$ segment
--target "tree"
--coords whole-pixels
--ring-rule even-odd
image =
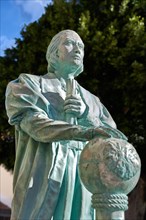
[[[79,83],[99,97],[111,113],[117,124],[119,129],[125,133],[128,137],[129,141],[133,143],[139,153],[143,163],[143,157],[145,149],[146,127],[146,112],[145,103],[146,79],[145,75],[146,69],[145,55],[146,47],[146,33],[145,29],[146,23],[146,2],[143,0],[97,0],[91,2],[86,0],[72,0],[68,1],[62,0],[54,0],[52,5],[47,5],[45,14],[38,20],[24,27],[21,32],[21,38],[16,40],[16,47],[5,51],[5,56],[0,58],[2,86],[0,92],[2,98],[0,106],[2,110],[0,132],[1,130],[1,145],[0,150],[4,156],[1,160],[7,167],[8,169],[12,169],[13,163],[11,159],[11,164],[5,161],[5,155],[6,149],[14,149],[14,133],[12,128],[8,124],[4,104],[4,94],[7,83],[18,76],[22,72],[27,72],[33,74],[44,74],[47,70],[47,63],[45,59],[45,55],[47,47],[52,37],[59,31],[65,29],[72,29],[78,32],[85,44],[85,58],[84,62],[85,68],[84,74],[78,78]],[[11,150],[9,158],[15,150]]]
[[[146,12],[146,1],[131,1],[127,0],[117,1],[94,1],[93,5],[86,1],[81,1],[84,8],[80,18],[80,28],[79,30],[87,46],[85,66],[87,80],[84,79],[85,85],[92,91],[101,98],[102,101],[107,107],[113,116],[120,130],[121,130],[128,136],[129,140],[136,148],[141,158],[143,165],[144,161],[145,144],[146,132],[145,133],[146,126],[146,110],[144,106],[146,105],[146,79],[145,75],[146,69],[145,57],[146,45],[146,37],[145,30],[146,22],[145,18]],[[145,174],[144,166],[142,166],[142,174]]]

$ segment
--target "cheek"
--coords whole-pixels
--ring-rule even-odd
[[[65,54],[68,54],[72,52],[73,51],[73,47],[71,46],[67,47],[65,47],[64,50]]]
[[[60,51],[60,59],[62,57],[63,58],[68,57],[72,50],[73,49],[65,47],[61,49],[63,50]]]
[[[82,60],[84,57],[84,52],[81,52]]]

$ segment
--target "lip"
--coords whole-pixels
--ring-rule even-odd
[[[78,55],[74,55],[73,57],[76,59],[80,60],[82,58]]]

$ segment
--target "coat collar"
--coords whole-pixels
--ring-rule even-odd
[[[65,88],[64,90],[63,87],[63,86],[60,81],[53,73],[48,73],[50,74],[47,74],[41,77],[41,83],[40,81],[42,93],[56,93],[60,95],[64,100],[66,96]]]
[[[54,74],[47,74],[43,76],[41,76],[41,85],[42,91],[43,93],[50,92],[57,92],[58,94],[58,88],[62,86],[61,85],[60,81],[56,78]]]
[[[63,82],[56,77],[54,73],[48,73],[46,74],[42,76],[41,75],[41,79],[40,81],[42,93],[50,93],[50,92],[59,94],[64,100],[66,96],[66,87]],[[79,91],[79,86],[77,82],[77,93],[81,93]]]

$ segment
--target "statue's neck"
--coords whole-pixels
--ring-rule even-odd
[[[71,78],[74,78],[75,73],[73,72],[65,72],[55,71],[54,73],[57,78],[63,83],[66,84],[66,81]]]

